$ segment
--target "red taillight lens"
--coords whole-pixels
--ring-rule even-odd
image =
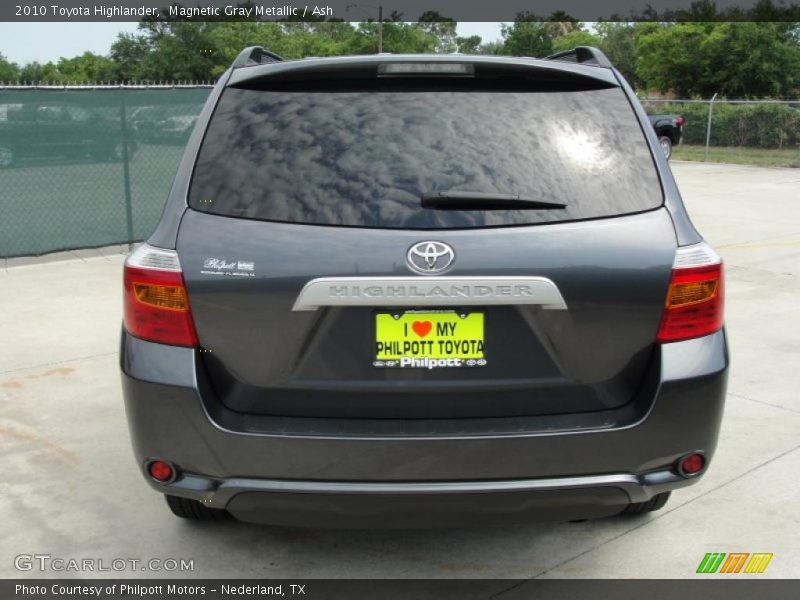
[[[149,248],[145,244],[144,249],[138,249],[126,262],[124,270],[124,325],[129,333],[141,339],[172,345],[193,347],[198,345],[188,300],[181,272],[175,255],[173,265],[163,268],[166,264],[162,255],[169,252],[155,249],[147,255]],[[156,264],[160,266],[148,266]]]
[[[679,471],[682,475],[689,476],[698,474],[705,467],[705,459],[703,455],[698,453],[695,453],[687,456],[680,460],[678,468]]]
[[[712,249],[705,244],[679,250],[679,255],[673,268],[666,298],[664,310],[657,335],[657,342],[674,342],[704,336],[719,330],[723,324],[724,292],[724,283],[722,262]]]
[[[166,462],[159,460],[155,460],[148,465],[148,472],[152,478],[160,482],[166,482],[174,478],[175,473],[172,467]]]
[[[685,118],[682,116],[678,116],[677,118],[676,116],[675,122],[676,126],[683,126],[685,122]]]

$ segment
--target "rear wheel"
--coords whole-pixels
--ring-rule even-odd
[[[671,139],[667,136],[659,136],[659,143],[663,153],[668,160],[671,156],[672,148],[672,143]]]
[[[169,507],[173,514],[181,518],[200,521],[219,521],[229,519],[230,515],[226,510],[209,508],[198,501],[181,497],[169,495],[164,495]]]
[[[672,492],[666,492],[664,493],[658,494],[646,502],[634,503],[631,504],[619,514],[626,516],[632,516],[644,514],[650,512],[656,511],[664,507]]]

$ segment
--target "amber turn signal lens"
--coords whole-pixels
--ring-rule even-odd
[[[133,287],[136,298],[139,302],[164,309],[184,312],[189,309],[185,291],[183,286],[177,286],[157,285],[146,283],[134,282]]]
[[[712,299],[716,293],[718,286],[718,279],[710,279],[710,280],[671,284],[669,290],[667,297],[667,307],[673,307],[686,306],[703,302]]]
[[[657,336],[658,342],[672,342],[686,340],[710,334],[722,328],[723,319],[724,281],[721,261],[710,265],[673,268],[665,302],[665,306]]]

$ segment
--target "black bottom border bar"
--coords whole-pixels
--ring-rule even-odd
[[[709,600],[732,600],[750,598],[765,600],[800,597],[800,579],[761,579],[738,576],[701,576],[685,580],[626,579],[622,580],[574,579],[501,579],[497,580],[475,579],[273,579],[267,580],[199,579],[8,579],[0,581],[0,598],[49,598],[63,600],[94,598],[100,600],[171,600],[200,598],[211,600],[234,598],[290,598],[322,600],[346,600],[377,597],[381,600],[437,600],[441,598],[453,598],[461,600],[495,599],[506,600],[535,599],[612,598],[619,600],[703,598]]]

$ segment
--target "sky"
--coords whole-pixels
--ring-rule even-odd
[[[108,53],[112,43],[120,32],[136,32],[137,22],[73,22],[69,23],[31,22],[14,23],[2,22],[0,26],[0,53],[9,61],[23,64],[34,61],[40,62],[57,61],[61,56],[72,57],[87,51],[103,55]],[[480,35],[484,42],[500,39],[500,23],[465,22],[458,25],[458,35]]]

